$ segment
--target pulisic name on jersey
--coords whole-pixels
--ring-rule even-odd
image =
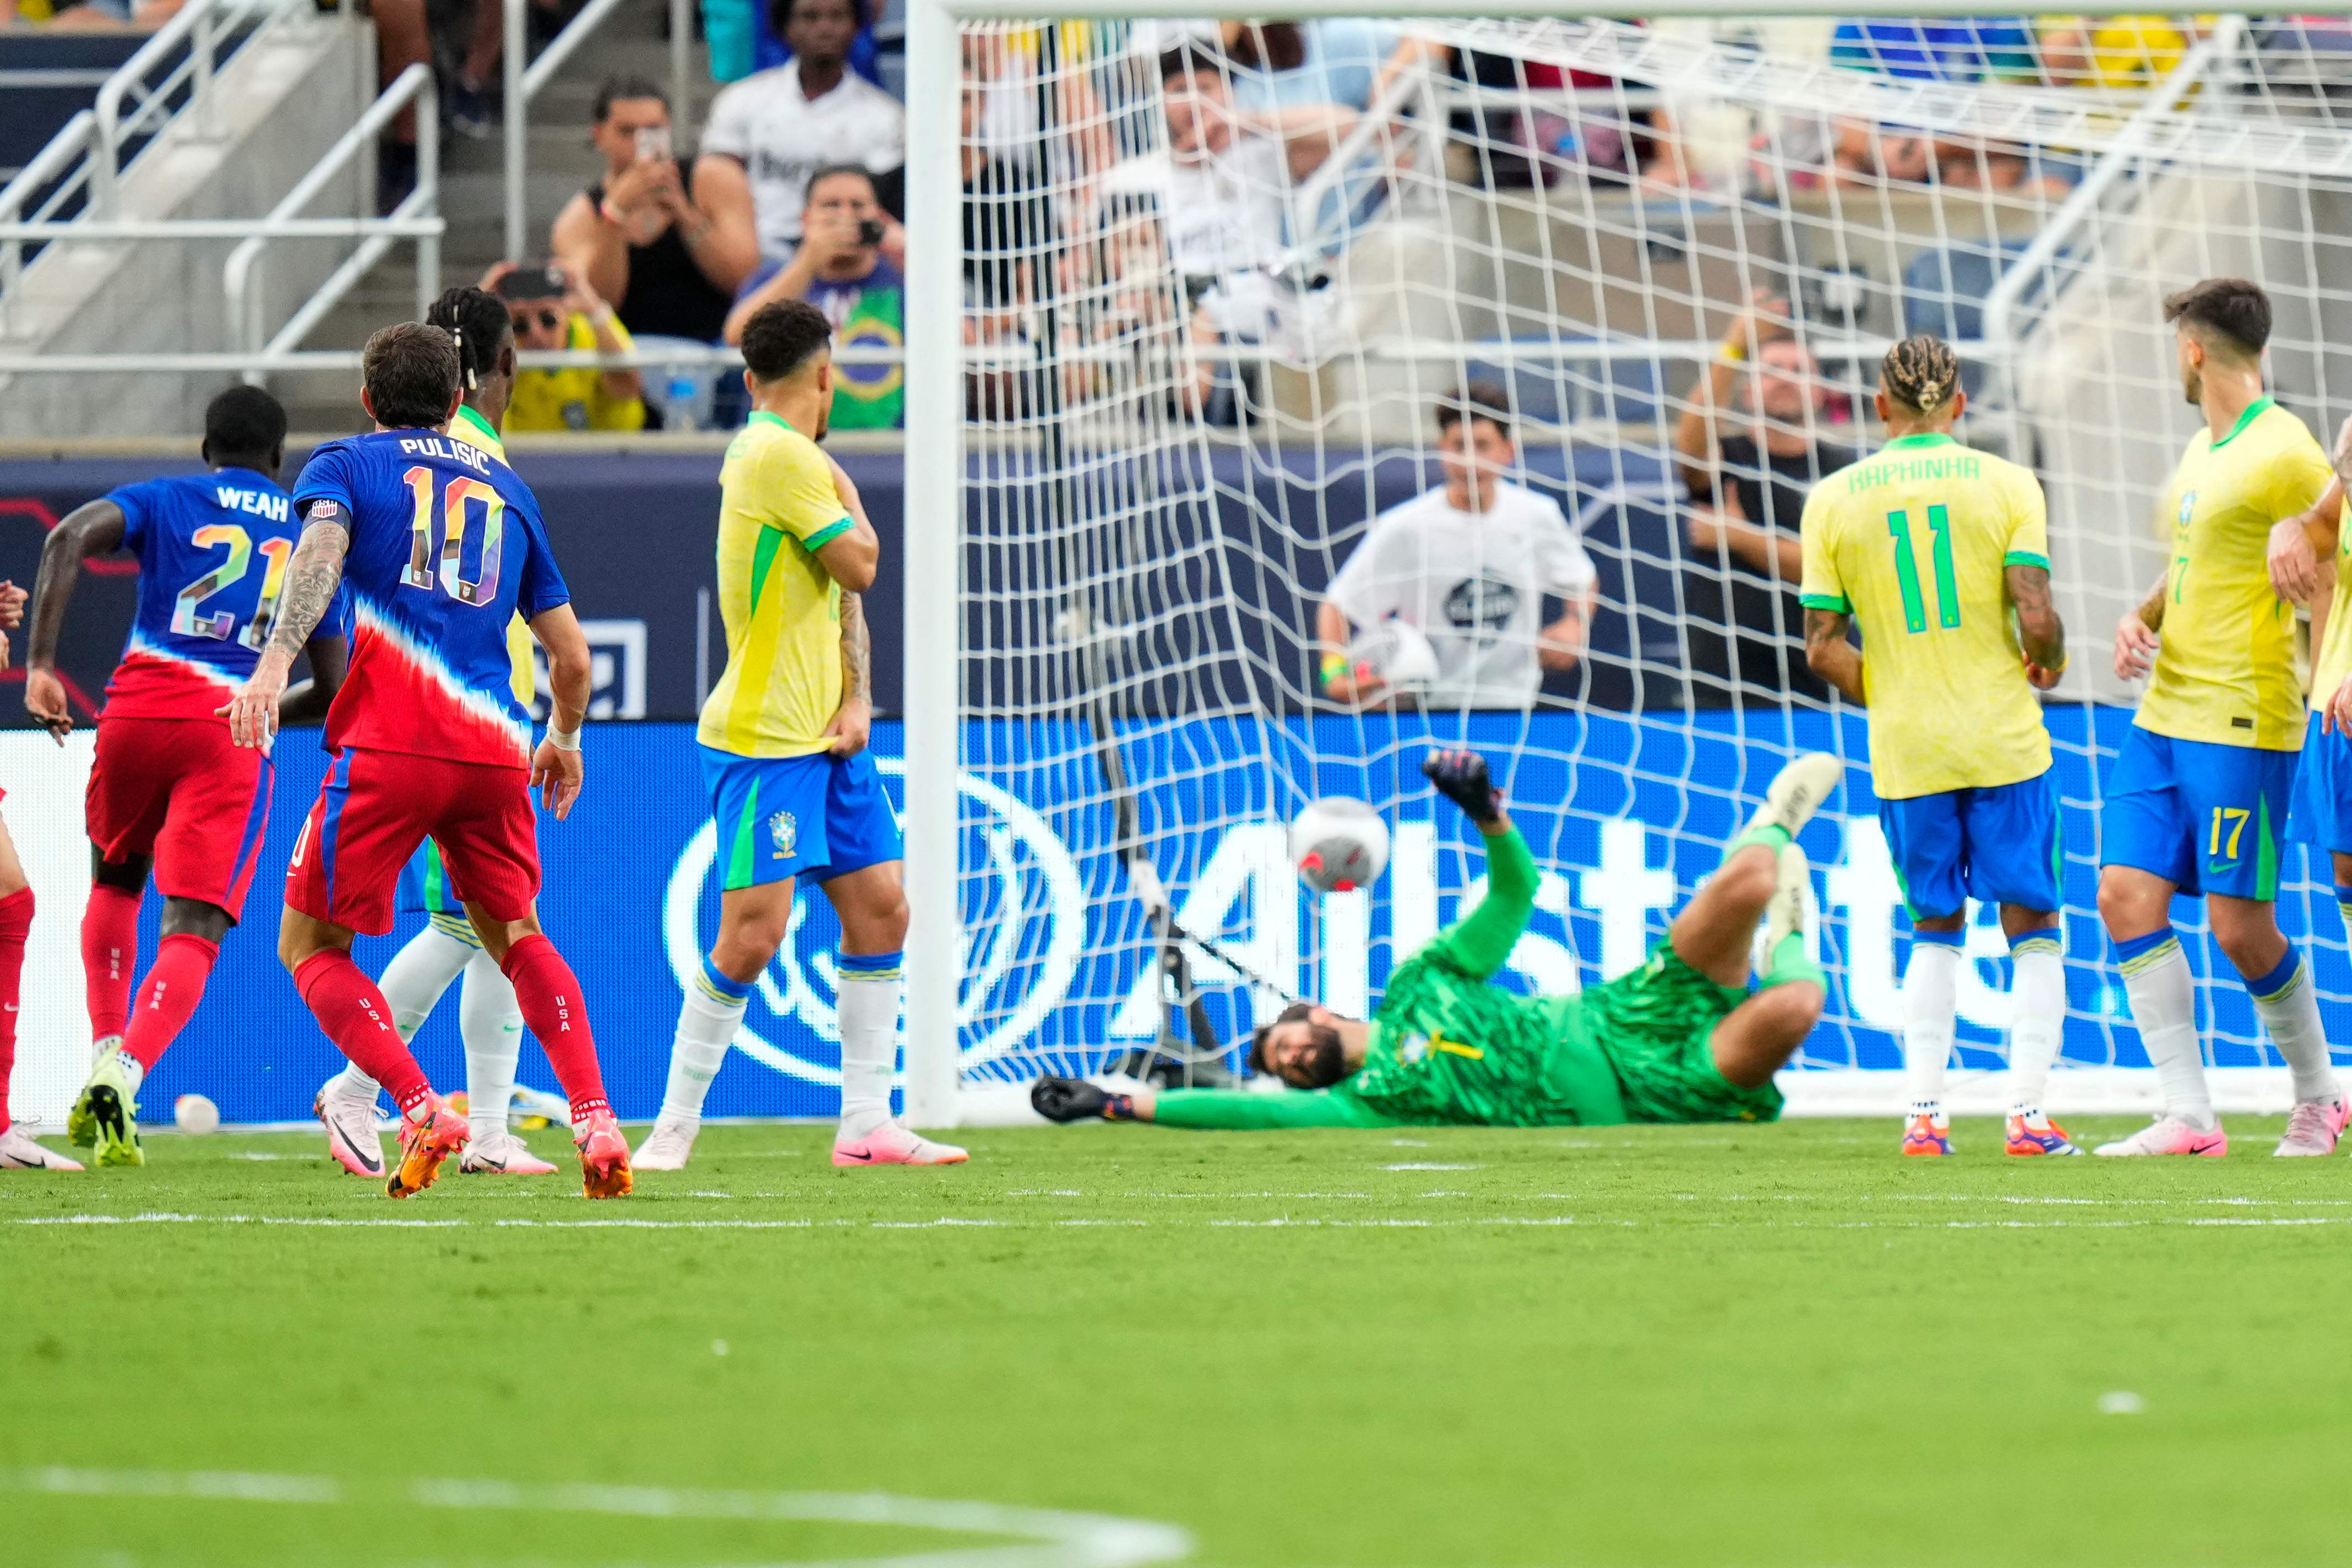
[[[491,460],[487,454],[464,442],[443,437],[433,436],[401,439],[398,444],[402,452],[407,455],[447,458],[485,475],[491,473]]]

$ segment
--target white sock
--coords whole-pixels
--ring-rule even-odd
[[[2167,1114],[2179,1117],[2202,1131],[2218,1125],[2204,1072],[2196,1022],[2194,978],[2176,934],[2169,929],[2118,945],[2128,1005],[2149,1058],[2158,1073]]]
[[[2246,982],[2258,1016],[2291,1068],[2296,1100],[2335,1100],[2343,1092],[2331,1063],[2328,1047],[2308,969],[2293,948],[2270,975]]]
[[[478,945],[463,941],[430,922],[390,961],[379,981],[379,987],[393,1011],[395,1028],[404,1044],[411,1041],[470,956],[482,952]],[[326,1084],[327,1093],[375,1102],[382,1086],[352,1062]]]
[[[732,981],[705,958],[700,976],[687,985],[674,1042],[660,1120],[698,1125],[704,1099],[744,1017],[751,984]]]
[[[841,1045],[843,1087],[841,1136],[853,1139],[867,1135],[890,1120],[889,1097],[897,1071],[902,991],[902,952],[840,957],[837,1015]]]
[[[2038,930],[2022,934],[2011,946],[2014,971],[2011,992],[2012,1010],[2009,1074],[2011,1114],[2032,1118],[2042,1117],[2048,1076],[2062,1047],[2066,1007],[2065,978],[2057,930]]]
[[[120,1068],[126,1078],[130,1091],[134,1095],[138,1092],[143,1082],[145,1068],[139,1060],[119,1046],[112,1048]]]
[[[506,1135],[515,1081],[523,1023],[514,987],[487,951],[476,951],[465,967],[459,1015],[467,1071],[469,1129],[475,1140],[500,1141]]]
[[[1910,1115],[1942,1116],[1942,1094],[1957,1025],[1957,986],[1965,933],[1916,933],[1903,983],[1903,1041]]]
[[[359,1068],[355,1063],[348,1064],[325,1085],[325,1092],[335,1096],[365,1100],[373,1105],[381,1095],[381,1084]]]

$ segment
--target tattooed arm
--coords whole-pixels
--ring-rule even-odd
[[[2130,680],[2148,674],[2158,647],[2170,571],[2157,583],[2142,604],[2121,618],[2116,628],[2114,648],[2114,669],[2118,679]]]
[[[1846,700],[1858,705],[1866,705],[1863,679],[1862,656],[1847,638],[1851,617],[1844,612],[1809,608],[1805,612],[1806,660],[1809,668],[1837,689]]]
[[[340,584],[350,541],[349,515],[340,504],[323,500],[312,504],[299,542],[289,563],[275,625],[253,673],[221,712],[229,718],[235,743],[267,750],[278,724],[278,701],[285,692],[291,666],[324,617]]]
[[[2047,567],[2012,564],[2005,569],[2008,591],[2017,614],[2021,647],[2029,679],[2037,689],[2046,689],[2054,685],[2067,664],[2063,624],[2053,602]]]
[[[824,733],[834,738],[828,752],[836,757],[852,757],[866,746],[872,721],[870,633],[862,612],[862,595],[845,591],[841,595],[841,655],[843,683],[843,702]]]

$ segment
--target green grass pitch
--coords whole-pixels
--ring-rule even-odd
[[[16,1568],[717,1567],[943,1553],[958,1563],[1025,1538],[1004,1508],[1076,1510],[1180,1527],[1198,1564],[1488,1565],[2264,1563],[2341,1563],[2340,1456],[2352,1426],[2341,1327],[2352,1168],[2266,1157],[2279,1124],[2237,1118],[2229,1161],[2006,1162],[1992,1122],[1963,1122],[1959,1159],[1902,1162],[1893,1121],[1736,1127],[1218,1136],[1111,1126],[973,1131],[967,1168],[835,1172],[824,1128],[713,1127],[689,1173],[646,1176],[629,1202],[590,1206],[572,1181],[448,1177],[406,1205],[338,1173],[309,1135],[153,1136],[145,1171],[0,1179],[0,1558]],[[988,1503],[999,1510],[915,1516],[900,1502],[824,1519],[770,1494],[820,1492]]]

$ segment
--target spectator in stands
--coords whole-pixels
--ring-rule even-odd
[[[2152,16],[2053,16],[2042,19],[2039,48],[2045,78],[2055,85],[2127,90],[2152,86],[2179,65],[2196,38],[2194,32],[2181,27],[2177,17]]]
[[[780,263],[790,259],[801,242],[809,175],[820,167],[854,162],[873,175],[882,207],[896,216],[903,201],[904,110],[895,99],[847,68],[848,53],[865,22],[864,0],[772,0],[772,17],[796,54],[793,63],[753,75],[725,89],[714,102],[697,167],[698,185],[703,164],[730,161],[749,180],[760,250]],[[887,218],[883,250],[895,260],[904,257],[904,234],[894,215]]]
[[[1348,654],[1353,632],[1398,619],[1418,629],[1436,654],[1438,676],[1418,697],[1423,707],[1527,708],[1538,694],[1545,672],[1573,669],[1587,646],[1597,579],[1595,569],[1557,502],[1503,478],[1519,467],[1505,395],[1499,387],[1479,383],[1442,403],[1435,413],[1445,484],[1381,514],[1340,569],[1315,616],[1325,694],[1337,702],[1365,704],[1396,698],[1377,674],[1357,668]],[[1547,623],[1545,606],[1556,600],[1563,608]]]
[[[842,163],[819,168],[809,178],[803,239],[790,265],[764,262],[752,274],[725,322],[726,342],[739,344],[748,321],[761,308],[782,300],[803,300],[820,307],[833,323],[835,334],[835,392],[830,416],[833,428],[888,428],[903,420],[903,365],[844,363],[844,349],[903,350],[903,279],[881,252],[886,223],[871,174],[859,163]]]
[[[1811,353],[1794,337],[1784,301],[1760,291],[1726,333],[1717,354],[1694,387],[1677,424],[1675,447],[1691,501],[1685,528],[1696,574],[1685,606],[1695,619],[1719,626],[1737,651],[1717,647],[1713,635],[1692,637],[1694,663],[1701,673],[1776,693],[1790,690],[1822,696],[1820,683],[1803,665],[1801,611],[1794,593],[1802,573],[1800,529],[1805,498],[1819,479],[1856,460],[1855,451],[1827,439],[1828,395]],[[1736,383],[1742,412],[1731,412]]]
[[[632,334],[669,336],[711,342],[720,339],[731,300],[759,259],[751,190],[741,168],[728,159],[703,159],[690,168],[672,149],[670,110],[662,90],[641,78],[608,79],[595,99],[592,141],[605,161],[605,178],[569,202],[554,222],[551,238],[555,256],[586,280],[599,297],[615,300],[620,321]]]
[[[990,98],[985,83],[966,79],[961,96],[961,142],[963,264],[967,308],[987,310],[1006,310],[1038,297],[1039,269],[1059,228],[1055,205],[1031,157],[1002,153],[988,143],[984,127]]]
[[[1447,62],[1452,50],[1430,39],[1405,34],[1394,26],[1361,19],[1335,17],[1287,22],[1224,21],[1221,37],[1224,55],[1233,64],[1232,91],[1235,108],[1247,114],[1330,103],[1362,112],[1401,75],[1423,61]]]
[[[519,351],[596,350],[609,353],[628,353],[634,345],[629,332],[579,270],[560,260],[542,268],[501,261],[486,273],[479,286],[507,301]],[[520,370],[517,375],[504,428],[509,433],[573,430],[636,431],[646,425],[640,374],[635,369],[602,370],[588,365]]]
[[[1940,18],[1851,17],[1840,22],[1832,43],[1831,58],[1834,64],[1872,70],[1897,78],[1957,83],[1998,79],[2036,84],[2042,79],[2034,32],[2025,17],[1985,16]]]

